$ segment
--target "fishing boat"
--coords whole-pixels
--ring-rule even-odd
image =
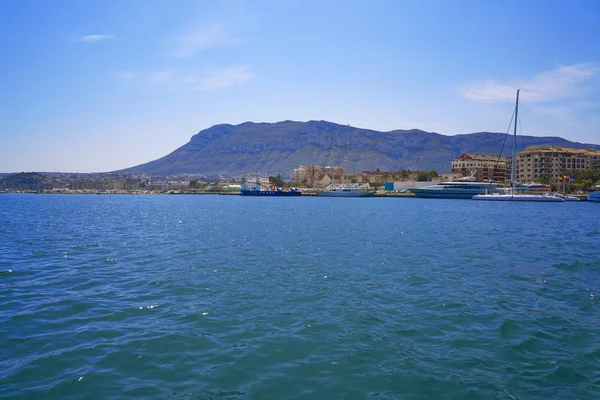
[[[541,202],[563,202],[566,200],[562,197],[558,196],[553,193],[537,194],[516,193],[515,188],[516,145],[517,127],[518,116],[519,96],[520,90],[517,90],[515,112],[514,124],[513,145],[511,173],[511,180],[509,193],[493,193],[479,194],[472,197],[473,200],[496,201],[518,201]]]
[[[269,182],[268,179],[257,179],[253,184],[245,183],[241,184],[240,194],[244,196],[299,196],[303,193],[299,189],[292,187],[285,187],[281,188]]]

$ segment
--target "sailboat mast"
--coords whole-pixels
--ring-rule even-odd
[[[518,89],[516,97],[515,116],[514,124],[513,145],[512,159],[511,178],[511,192],[515,191],[514,190],[515,182],[516,155],[516,139],[517,131],[518,111],[519,95],[520,89]]]
[[[348,169],[349,153],[349,148],[350,130],[350,126],[348,123],[347,142],[347,150],[345,163],[346,175],[346,183],[348,186],[349,182],[349,173]]]

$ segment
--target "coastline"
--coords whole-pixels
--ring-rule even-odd
[[[116,191],[92,191],[80,190],[72,191],[0,191],[0,195],[5,194],[38,194],[49,195],[53,194],[58,195],[210,195],[233,196],[241,196],[239,192],[233,191],[229,192],[225,191],[170,191],[166,192],[150,191],[126,191],[122,190]],[[378,191],[370,198],[420,198],[412,193],[405,193]],[[318,197],[315,191],[307,191],[296,197]],[[580,199],[580,202],[588,202],[587,194],[570,194]],[[443,199],[446,200],[457,200],[455,199]],[[461,199],[464,200],[471,200],[469,199]]]

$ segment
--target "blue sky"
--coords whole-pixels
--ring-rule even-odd
[[[575,141],[600,144],[600,1],[502,0],[391,0],[339,1],[285,0],[212,1],[102,0],[5,0],[0,3],[0,88],[0,172],[40,171],[101,172],[125,168],[160,158],[188,142],[192,135],[215,124],[226,123],[323,120],[382,131],[417,128],[449,135],[482,131],[506,132],[512,114],[516,88],[522,89],[520,108],[522,133],[535,136],[558,136]]]

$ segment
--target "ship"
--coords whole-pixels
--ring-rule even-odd
[[[268,179],[257,179],[254,183],[250,184],[246,182],[241,185],[240,194],[244,196],[299,196],[303,193],[299,189],[292,187],[285,186],[283,187],[278,187],[274,184],[270,183]]]
[[[417,197],[426,198],[448,198],[471,199],[476,195],[493,192],[498,194],[502,191],[500,183],[471,181],[467,180],[460,180],[458,181],[439,182],[439,183],[419,188],[412,188],[408,189]]]
[[[416,197],[427,198],[446,198],[471,199],[476,195],[484,193],[501,193],[503,190],[500,183],[488,181],[475,181],[476,171],[472,170],[470,175],[459,179],[455,181],[446,181],[422,187],[409,189]]]

